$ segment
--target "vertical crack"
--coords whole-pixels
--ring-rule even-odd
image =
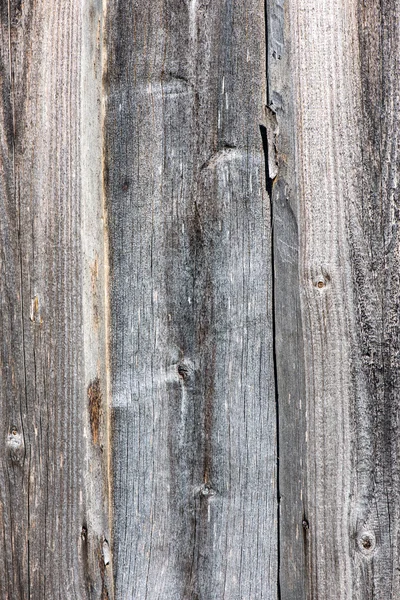
[[[113,498],[114,492],[113,488],[112,439],[112,401],[111,378],[111,317],[110,292],[111,286],[110,263],[110,244],[108,190],[109,183],[107,141],[107,103],[109,90],[108,77],[107,31],[108,15],[108,0],[102,0],[101,9],[100,37],[101,41],[101,69],[102,81],[101,90],[102,94],[101,103],[101,133],[102,137],[101,176],[102,185],[101,192],[102,199],[103,227],[104,285],[105,358],[106,376],[106,397],[104,403],[106,410],[106,422],[107,450],[106,459],[108,507],[109,547],[110,551],[108,569],[110,574],[108,581],[110,588],[102,592],[103,597],[110,592],[111,598],[115,598],[114,559],[114,525]]]
[[[276,156],[275,140],[278,130],[276,114],[270,107],[269,70],[269,34],[268,29],[269,23],[268,0],[265,0],[264,6],[265,50],[266,62],[265,66],[266,88],[265,125],[260,125],[260,130],[263,146],[265,165],[265,179],[266,189],[270,202],[271,251],[271,283],[272,305],[272,345],[274,380],[276,427],[276,462],[277,506],[277,599],[281,600],[280,566],[281,562],[280,543],[281,534],[280,511],[280,467],[279,463],[280,433],[278,382],[276,336],[276,307],[275,270],[275,256],[274,211],[273,188],[278,172]]]
[[[279,573],[280,567],[280,488],[279,484],[280,480],[279,459],[279,405],[278,384],[277,361],[276,338],[276,313],[275,266],[275,257],[274,253],[275,245],[274,222],[274,212],[273,187],[276,177],[271,178],[268,163],[268,136],[266,127],[261,125],[260,130],[263,144],[265,163],[265,174],[266,188],[270,202],[271,251],[271,283],[272,305],[272,345],[275,397],[276,425],[276,457],[277,499],[277,544],[278,578],[277,582],[278,594],[278,600],[281,598]]]
[[[276,275],[275,268],[275,243],[274,220],[274,215],[273,186],[274,180],[269,177],[267,180],[267,189],[270,200],[271,245],[271,265],[272,275],[271,279],[272,309],[272,343],[273,363],[275,394],[276,434],[276,468],[277,490],[277,592],[278,600],[281,600],[280,572],[280,535],[281,531],[280,514],[280,502],[281,498],[280,489],[280,465],[279,461],[280,451],[280,425],[279,400],[278,383],[277,360],[276,337],[276,292],[275,279]]]
[[[274,221],[274,212],[273,189],[276,176],[271,176],[269,165],[269,142],[267,129],[264,125],[260,125],[260,131],[263,145],[265,164],[265,175],[266,189],[270,202],[271,249],[271,269],[272,273],[271,282],[272,306],[272,344],[273,362],[275,395],[276,425],[276,444],[277,462],[276,466],[277,486],[277,500],[278,506],[277,511],[277,549],[278,571],[278,579],[277,583],[278,591],[278,600],[281,598],[279,573],[280,565],[280,488],[279,484],[280,480],[279,461],[279,408],[278,385],[277,360],[276,339],[276,317],[275,260],[274,252],[275,246]]]

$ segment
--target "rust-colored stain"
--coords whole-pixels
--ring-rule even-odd
[[[100,381],[97,376],[89,385],[87,393],[88,395],[89,407],[89,411],[91,431],[93,443],[96,445],[98,444],[100,423],[101,419],[101,407],[102,395],[101,390]]]
[[[95,290],[97,286],[98,270],[98,259],[97,254],[92,265],[90,265],[91,274],[92,278],[92,284],[93,290]]]

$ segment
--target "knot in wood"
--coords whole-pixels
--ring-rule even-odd
[[[179,364],[177,368],[178,373],[180,377],[184,380],[188,377],[189,373],[187,366],[183,364]]]
[[[13,426],[10,431],[7,437],[6,445],[11,461],[18,464],[22,461],[24,454],[24,443],[22,435],[18,432],[17,428]]]
[[[177,372],[180,379],[184,382],[190,380],[194,372],[194,368],[193,364],[190,360],[184,359],[176,366]]]
[[[358,536],[357,541],[358,547],[362,554],[369,556],[375,551],[376,545],[376,539],[374,533],[371,531],[364,531]]]

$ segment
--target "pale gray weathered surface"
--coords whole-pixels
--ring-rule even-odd
[[[105,396],[104,301],[104,260],[101,191],[101,14],[94,3],[27,1],[2,2],[0,8],[0,304],[0,436],[0,521],[1,525],[0,598],[12,600],[108,598],[109,579],[103,557],[105,540],[109,540],[105,411],[102,403]]]
[[[400,9],[396,0],[271,0],[186,0],[58,2],[11,0],[0,5],[0,297],[0,599],[237,600],[386,600],[400,598],[399,532],[400,527],[399,412],[400,259],[399,222]]]
[[[306,382],[306,454],[307,472],[303,482],[308,525],[305,544],[308,597],[325,599],[394,599],[400,596],[400,575],[398,549],[400,500],[398,407],[399,403],[399,308],[398,291],[399,269],[398,120],[400,97],[399,68],[399,4],[391,0],[382,2],[346,0],[322,3],[318,0],[298,0],[289,4],[291,52],[291,71],[294,77],[296,116],[296,158],[300,213],[300,266]]]
[[[108,55],[106,129],[107,193],[110,234],[111,281],[114,510],[114,558],[117,598],[168,599],[277,598],[277,516],[275,407],[272,330],[271,221],[260,125],[265,125],[266,88],[264,4],[258,0],[213,3],[193,0],[187,3],[172,0],[148,3],[120,2],[109,4],[107,22]]]

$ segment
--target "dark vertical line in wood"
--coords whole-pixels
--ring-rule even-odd
[[[106,106],[109,89],[108,82],[108,70],[107,37],[106,27],[108,10],[108,0],[102,0],[101,11],[101,109],[100,113],[101,147],[101,198],[103,225],[104,271],[104,317],[105,383],[105,399],[107,442],[107,458],[106,462],[107,476],[109,548],[110,548],[109,584],[111,599],[115,599],[115,581],[113,553],[114,543],[113,517],[114,513],[113,501],[114,495],[112,451],[112,406],[111,383],[111,355],[112,351],[111,344],[110,270],[111,252],[110,242],[109,217],[107,198],[108,174],[108,155],[106,129]]]
[[[273,365],[275,388],[276,431],[276,466],[277,488],[277,587],[278,599],[280,600],[281,596],[280,573],[280,489],[279,483],[280,479],[279,456],[280,456],[279,443],[279,404],[278,381],[278,374],[277,363],[278,359],[276,347],[276,281],[275,248],[276,242],[274,230],[274,214],[273,189],[274,179],[270,177],[268,162],[269,162],[269,146],[268,133],[267,129],[264,125],[260,125],[260,131],[264,154],[266,191],[268,195],[270,206],[271,247],[271,287],[272,309],[272,345]],[[268,41],[266,46],[268,49]],[[267,18],[267,11],[265,15]]]
[[[280,415],[278,378],[276,330],[277,330],[276,315],[276,304],[277,300],[276,293],[276,270],[275,255],[276,237],[274,225],[273,188],[273,180],[271,180],[270,192],[271,220],[271,258],[272,280],[272,287],[271,291],[272,297],[272,331],[273,353],[273,365],[274,369],[276,416],[276,462],[277,484],[277,588],[278,600],[281,600],[280,561],[281,563],[281,522],[280,503],[281,499],[280,488]]]
[[[280,449],[279,441],[280,437],[279,418],[279,402],[278,381],[276,339],[276,279],[275,248],[276,242],[274,228],[274,212],[273,193],[274,177],[271,177],[269,166],[269,147],[274,144],[274,140],[267,139],[269,136],[273,135],[272,131],[268,131],[266,126],[260,124],[260,130],[264,154],[266,191],[269,199],[270,207],[271,249],[271,287],[272,309],[272,346],[275,398],[276,424],[276,453],[277,503],[277,594],[278,600],[281,600],[280,568],[280,555],[281,551],[280,528],[280,467],[279,463]],[[269,107],[269,86],[268,67],[269,63],[268,40],[268,2],[265,0],[264,6],[266,59],[266,100],[267,102],[266,111]]]
[[[273,299],[273,345],[277,422],[278,514],[278,595],[283,600],[304,600],[306,596],[305,585],[305,574],[306,530],[304,526],[307,501],[304,494],[306,476],[305,463],[305,438],[304,415],[305,392],[302,319],[300,304],[299,255],[299,212],[296,177],[294,96],[292,67],[291,24],[289,20],[288,3],[281,0],[266,0],[267,37],[266,41],[267,61],[267,101],[265,121],[264,150],[266,162],[266,179],[271,208]]]
[[[278,600],[281,600],[280,564],[281,562],[281,534],[280,493],[280,441],[279,396],[278,381],[276,335],[276,283],[275,246],[276,242],[274,228],[274,211],[273,194],[274,176],[271,176],[269,165],[269,146],[274,146],[275,140],[269,140],[268,135],[274,135],[264,126],[260,126],[264,153],[266,190],[270,201],[271,253],[271,287],[272,309],[272,346],[275,396],[276,426],[276,453],[277,509],[277,594]],[[266,105],[265,110],[271,110],[269,66],[270,62],[269,51],[269,21],[268,0],[264,0],[265,48]]]

